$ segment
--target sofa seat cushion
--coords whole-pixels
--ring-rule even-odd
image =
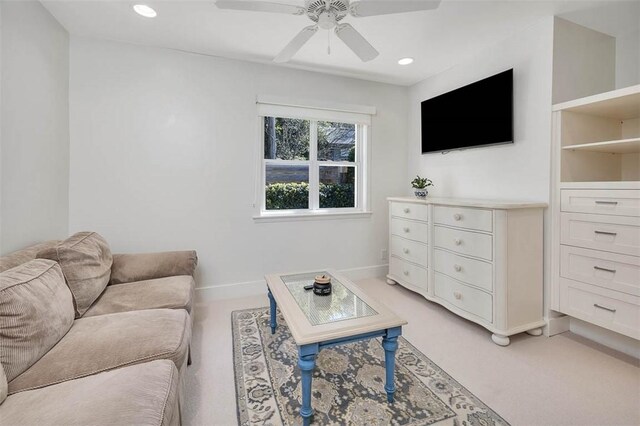
[[[60,264],[67,283],[73,295],[76,314],[76,318],[80,318],[100,295],[109,282],[112,263],[112,255],[106,240],[95,232],[78,232],[52,248],[46,249],[38,253],[37,257],[49,259]]]
[[[42,242],[8,254],[4,256],[0,257],[0,272],[2,272],[28,262],[36,258],[37,254],[41,251],[55,246],[61,241],[55,240]]]
[[[187,275],[162,278],[108,286],[100,297],[83,316],[83,318],[99,315],[147,309],[167,308],[172,309],[184,309],[190,313],[193,303],[195,283],[192,277]]]
[[[155,309],[112,314],[83,318],[75,321],[68,333],[48,352],[37,362],[19,376],[9,382],[9,395],[21,391],[38,388],[132,364],[137,364],[156,359],[164,359],[171,360],[179,370],[186,361],[191,334],[191,321],[188,313],[184,310],[164,309]]]
[[[72,296],[66,284],[59,265],[51,260],[37,259],[0,273],[0,359],[9,382],[29,368],[56,345],[72,326],[74,319]]]
[[[39,389],[19,393],[8,397],[0,407],[0,417],[5,425],[49,425],[53,426],[66,425],[159,425],[168,426],[179,415],[177,394],[179,381],[178,371],[172,362],[164,360],[155,361],[121,368]]]

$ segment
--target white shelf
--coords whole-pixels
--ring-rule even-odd
[[[640,189],[640,181],[598,181],[596,182],[560,182],[559,188],[564,189],[604,189],[608,190],[621,189]]]
[[[599,116],[619,119],[623,120],[636,118],[640,117],[640,85],[636,85],[628,87],[558,104],[553,105],[553,111],[568,111]]]
[[[570,145],[562,147],[563,150],[577,150],[595,152],[601,152],[615,154],[621,154],[636,153],[640,152],[640,138],[633,138],[629,139],[615,140],[582,144]]]

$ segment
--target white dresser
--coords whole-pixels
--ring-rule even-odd
[[[400,284],[432,301],[439,303],[451,311],[490,330],[494,342],[504,346],[509,344],[509,336],[523,331],[538,336],[545,323],[543,319],[543,211],[547,204],[540,203],[498,202],[471,200],[433,198],[423,200],[412,198],[389,198],[389,273],[386,280],[390,284]]]

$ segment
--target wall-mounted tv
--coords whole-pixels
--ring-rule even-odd
[[[437,152],[442,152],[486,145],[513,143],[513,68],[492,76],[427,100],[421,102],[422,153]]]

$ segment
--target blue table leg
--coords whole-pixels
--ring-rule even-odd
[[[394,381],[395,365],[395,355],[398,345],[397,339],[401,334],[401,327],[386,329],[386,334],[383,336],[382,345],[385,351],[385,359],[386,379],[385,390],[387,394],[388,403],[394,403],[394,396],[396,389]]]
[[[268,295],[270,303],[270,320],[271,334],[275,334],[276,326],[277,328],[276,313],[276,309],[277,307],[275,299],[272,294],[269,288],[268,291]]]
[[[302,390],[302,405],[300,411],[300,413],[303,418],[303,425],[306,426],[310,424],[313,413],[311,406],[311,399],[312,377],[316,361],[316,356],[319,350],[319,345],[317,344],[312,344],[299,346],[299,358],[298,365],[301,371],[302,378],[302,382],[301,386]]]

